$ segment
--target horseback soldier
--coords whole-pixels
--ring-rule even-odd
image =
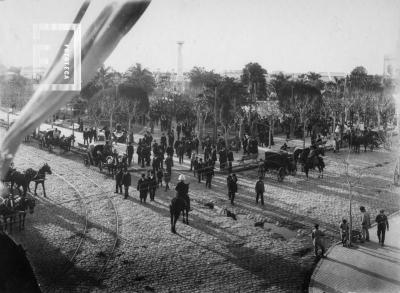
[[[185,201],[187,209],[190,210],[190,199],[188,195],[189,188],[189,184],[187,184],[183,181],[185,181],[185,176],[182,174],[180,174],[178,178],[179,181],[175,189],[177,192],[177,197],[181,198]]]

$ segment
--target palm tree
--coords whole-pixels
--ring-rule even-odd
[[[124,75],[125,81],[127,84],[131,84],[134,86],[142,88],[148,95],[152,93],[155,87],[155,80],[152,73],[147,69],[142,67],[140,63],[136,63],[136,65],[131,67],[126,71]]]

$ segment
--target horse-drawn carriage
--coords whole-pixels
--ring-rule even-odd
[[[296,176],[297,168],[294,159],[293,154],[289,152],[285,151],[276,152],[274,151],[265,151],[265,158],[260,165],[259,171],[259,175],[263,177],[267,171],[277,171],[277,177],[279,182],[283,181],[286,175],[291,175]]]
[[[66,137],[62,135],[61,137],[61,131],[60,131],[56,129],[47,129],[49,130],[39,132],[39,147],[42,149],[47,149],[48,151],[52,151],[55,146],[58,146],[65,151],[70,151],[72,141],[74,140],[74,136],[72,135]]]
[[[126,154],[119,155],[116,152],[112,153],[112,147],[107,143],[105,144],[90,145],[87,150],[87,152],[84,156],[83,161],[84,165],[88,167],[91,165],[99,167],[100,173],[103,169],[107,168],[110,174],[114,174],[119,168],[127,168],[127,158]]]

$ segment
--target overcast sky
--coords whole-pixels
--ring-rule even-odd
[[[393,52],[399,38],[400,0],[217,0],[153,0],[145,13],[105,63],[119,70],[125,70],[132,64],[139,63],[152,70],[176,70],[177,58],[177,40],[185,41],[183,48],[183,70],[188,71],[194,66],[201,66],[218,71],[240,69],[248,62],[258,62],[269,71],[282,70],[288,72],[327,71],[348,72],[357,65],[364,65],[370,73],[382,74],[384,54]],[[72,21],[81,3],[79,0],[2,0],[0,4],[0,62],[8,66],[13,65],[21,66],[32,65],[32,28],[34,23],[64,23]],[[86,14],[82,26],[83,32],[108,1],[94,0]]]

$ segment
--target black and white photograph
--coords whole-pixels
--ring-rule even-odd
[[[0,293],[101,292],[120,293],[212,293],[282,292],[293,293],[399,293],[400,287],[400,0],[0,0]]]

